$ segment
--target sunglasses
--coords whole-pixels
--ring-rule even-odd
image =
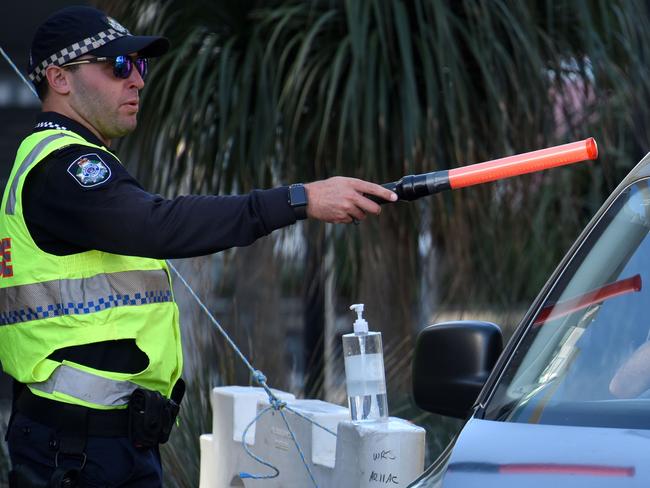
[[[146,77],[148,69],[148,59],[139,57],[135,59],[125,55],[113,57],[99,57],[66,63],[60,66],[63,68],[74,65],[101,63],[112,63],[113,67],[113,72],[116,77],[122,79],[126,79],[130,77],[134,65],[144,81]]]

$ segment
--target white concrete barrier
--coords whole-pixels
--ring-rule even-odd
[[[369,488],[382,486],[405,487],[424,470],[425,430],[402,419],[392,418],[387,422],[351,423],[347,408],[317,400],[297,400],[291,394],[274,390],[276,396],[303,415],[337,433],[336,437],[286,409],[285,415],[320,488]],[[269,468],[258,463],[245,453],[241,443],[244,430],[261,409],[268,407],[268,397],[262,388],[232,386],[215,388],[212,393],[213,421],[213,433],[201,435],[201,461],[200,488],[225,488],[237,486],[264,488],[307,488],[313,485],[284,422],[280,414],[272,410],[263,415],[247,433],[246,443],[254,453],[280,470],[279,477],[264,480],[242,479],[238,473],[245,472],[257,475],[273,474]]]

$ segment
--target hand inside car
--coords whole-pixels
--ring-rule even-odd
[[[637,349],[618,369],[610,382],[609,387],[610,393],[618,398],[634,398],[650,388],[650,342],[646,342]]]

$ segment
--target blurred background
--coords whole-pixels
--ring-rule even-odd
[[[463,422],[425,413],[414,406],[410,394],[410,361],[417,332],[428,324],[462,317],[498,322],[507,338],[574,238],[619,181],[648,150],[648,60],[650,6],[643,0],[594,1],[414,0],[193,0],[91,1],[136,33],[163,34],[171,39],[172,51],[154,62],[145,88],[138,130],[117,145],[117,153],[147,189],[168,196],[191,193],[226,194],[341,175],[387,183],[407,174],[446,169],[595,136],[601,153],[597,161],[437,195],[420,201],[385,206],[381,216],[353,227],[304,222],[273,234],[248,247],[175,263],[272,387],[341,404],[346,402],[340,335],[351,331],[353,317],[348,305],[363,302],[371,329],[383,332],[390,413],[427,427],[428,463],[434,460]],[[198,486],[199,434],[211,431],[210,388],[222,384],[251,384],[249,376],[178,281],[176,291],[182,313],[188,392],[179,429],[163,449],[167,487]],[[30,131],[39,106],[4,60],[0,66],[1,176],[5,182],[21,137]],[[35,27],[59,7],[73,2],[5,2],[0,44],[23,70]],[[4,412],[8,407],[8,380],[1,380]]]

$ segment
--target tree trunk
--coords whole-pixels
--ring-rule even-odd
[[[325,280],[326,270],[324,265],[325,245],[324,225],[309,220],[306,224],[306,242],[304,292],[304,337],[305,381],[304,392],[306,397],[313,398],[322,398],[323,394],[324,370],[324,342],[325,320]]]

